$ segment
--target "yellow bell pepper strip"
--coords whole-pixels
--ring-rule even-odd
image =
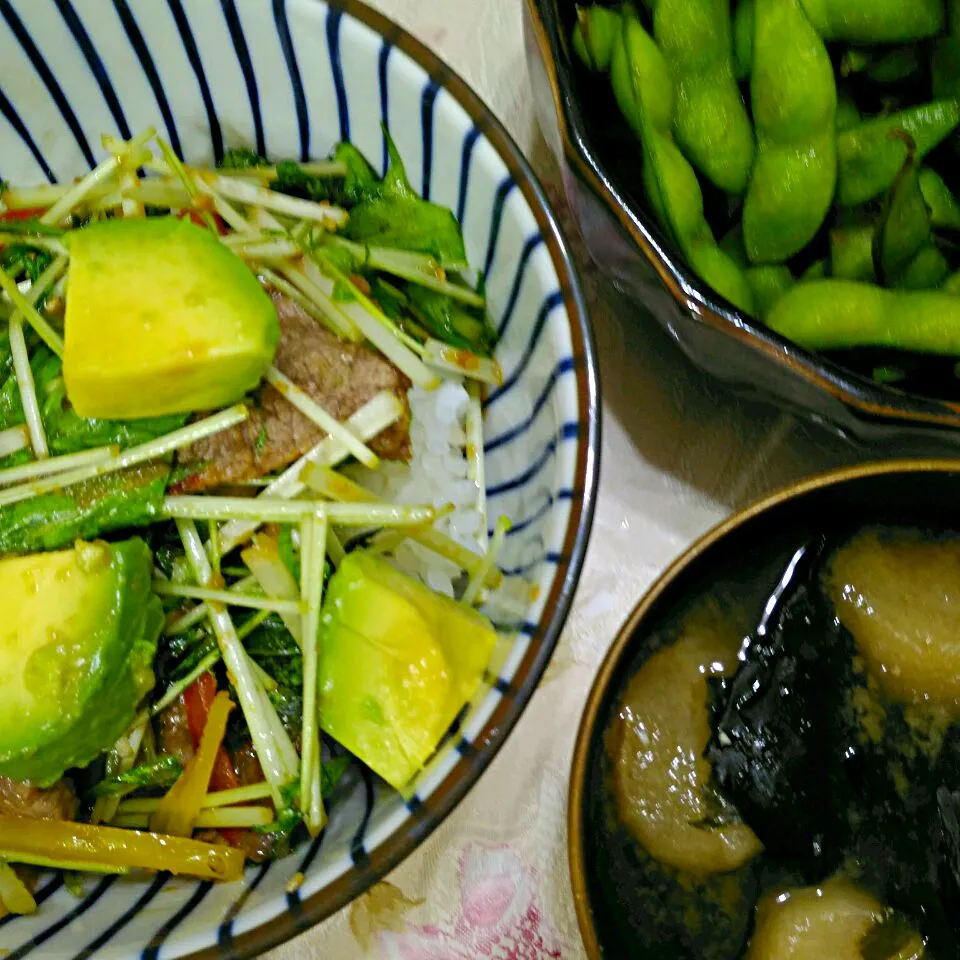
[[[0,860],[57,869],[120,873],[133,869],[164,871],[207,880],[231,881],[241,879],[245,858],[243,851],[230,847],[205,843],[189,839],[66,821],[40,821],[14,816],[0,816]]]
[[[186,766],[180,777],[164,797],[157,812],[149,819],[152,832],[186,837],[191,835],[196,820],[208,791],[215,762],[226,731],[227,721],[233,705],[226,691],[221,691],[213,700],[202,735],[198,750]]]

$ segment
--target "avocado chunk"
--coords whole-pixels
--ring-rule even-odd
[[[467,606],[435,593],[372,554],[356,551],[346,556],[331,579],[322,613],[319,664],[319,710],[321,727],[398,790],[408,783],[428,760],[464,705],[475,695],[498,638],[488,620]]]
[[[163,618],[160,602],[151,590],[152,554],[142,540],[134,538],[121,543],[77,542],[71,550],[0,559],[0,607],[4,611],[0,627],[0,775],[45,787],[57,781],[67,769],[86,765],[111,746],[133,722],[137,705],[154,685],[152,666]]]
[[[64,374],[68,398],[80,417],[132,419],[213,409],[232,403],[256,386],[273,357],[280,335],[274,304],[244,263],[209,232],[185,220],[167,217],[118,219],[95,223],[65,237],[71,259],[66,291]]]

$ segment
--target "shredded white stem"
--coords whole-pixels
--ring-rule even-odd
[[[496,522],[493,535],[484,558],[483,566],[470,578],[462,599],[464,603],[471,605],[478,601],[488,573],[494,566],[504,543],[506,535],[511,525],[508,518],[501,516]]]
[[[301,524],[301,600],[303,607],[302,641],[303,661],[303,715],[301,766],[301,808],[306,814],[306,823],[311,835],[316,836],[324,825],[325,814],[319,789],[314,790],[315,781],[318,788],[321,781],[315,775],[320,765],[320,751],[317,698],[320,617],[323,589],[323,571],[326,549],[327,523],[325,518],[309,515]]]
[[[267,826],[274,821],[274,814],[267,806],[250,806],[233,808],[200,810],[193,822],[194,829],[209,829],[250,828]],[[149,828],[150,813],[124,813],[121,805],[121,812],[111,820],[111,825],[121,828],[144,830]]]
[[[106,758],[106,777],[115,777],[132,769],[135,764],[141,748],[149,721],[149,714],[144,710],[137,717],[132,725],[116,742]],[[91,823],[102,823],[111,820],[116,813],[121,797],[117,795],[106,795],[97,798],[93,806],[90,818]]]
[[[449,281],[441,264],[431,257],[420,253],[379,247],[369,247],[367,251],[366,266],[388,273],[450,297],[469,306],[480,308],[485,306],[485,299],[473,289]]]
[[[23,332],[21,319],[16,314],[11,319],[9,325],[9,340],[16,379],[33,450],[35,457],[39,460],[49,458],[49,451],[41,416],[29,357]]]
[[[318,307],[299,289],[278,272],[260,262],[254,269],[263,282],[288,298],[299,306],[314,319],[329,329],[327,318],[323,311]]]
[[[431,506],[384,503],[327,503],[316,500],[300,500],[292,501],[259,497],[171,496],[165,498],[161,512],[164,517],[170,519],[184,518],[198,520],[252,519],[264,523],[292,523],[312,515],[328,518],[330,522],[343,526],[406,526],[432,522],[436,517],[436,511]]]
[[[119,455],[119,446],[106,446],[64,455],[0,470],[0,487],[26,480],[53,475],[86,466],[102,464]]]
[[[21,318],[27,321],[46,344],[57,356],[62,357],[64,349],[63,339],[39,312],[28,297],[21,292],[18,286],[5,270],[0,269],[0,288],[10,298],[16,311],[11,319]]]
[[[252,667],[252,661],[240,642],[231,618],[225,607],[213,603],[210,607],[210,618],[225,663],[233,678],[241,708],[250,731],[256,753],[266,778],[271,786],[271,795],[278,810],[283,806],[282,789],[297,776],[299,759]],[[212,572],[205,549],[193,521],[178,519],[176,524],[197,583],[204,586],[210,583]]]
[[[237,405],[144,444],[132,447],[103,461],[61,473],[55,476],[31,483],[14,486],[0,492],[0,506],[14,503],[96,477],[163,457],[198,440],[222,431],[245,420],[248,414],[244,405]]]
[[[352,321],[342,312],[329,294],[324,288],[322,275],[311,261],[302,261],[295,265],[284,261],[274,261],[273,266],[279,271],[306,296],[322,316],[321,322],[329,329],[351,342],[361,342],[363,335]]]
[[[156,716],[169,706],[189,687],[201,676],[212,668],[221,658],[220,650],[211,652],[205,657],[183,678],[171,686],[161,699],[153,705],[150,712],[152,716]],[[208,610],[204,607],[203,612],[207,614]]]
[[[259,610],[267,610],[273,612],[300,613],[301,609],[299,603],[210,588],[176,584],[165,581],[154,581],[153,590],[157,595],[162,596],[201,600],[211,603],[219,603],[228,606]]]
[[[109,157],[103,161],[62,196],[41,216],[40,222],[49,225],[57,225],[67,218],[73,210],[77,207],[99,186],[106,181],[113,178],[120,165],[118,157],[114,155]]]
[[[16,915],[25,915],[34,913],[38,907],[33,896],[10,865],[5,861],[0,860],[0,904],[10,913]]]
[[[299,600],[300,592],[295,579],[281,559],[276,538],[260,534],[254,537],[252,545],[243,551],[241,557],[266,595],[271,597],[288,600]],[[299,645],[302,641],[301,628],[302,616],[281,614],[285,625]]]
[[[225,176],[270,182],[278,177],[278,170],[276,166],[260,166],[256,167],[233,168],[221,167],[217,171],[220,176]],[[316,177],[343,177],[348,173],[347,165],[340,161],[329,160],[297,163],[298,168],[303,172]]]
[[[261,185],[237,178],[213,174],[206,171],[194,171],[198,185],[203,192],[216,192],[228,199],[247,205],[257,206],[303,220],[317,222],[330,229],[340,228],[346,224],[349,215],[343,209],[324,202],[313,202],[271,190]]]
[[[423,358],[425,363],[431,367],[495,386],[502,384],[503,380],[502,370],[495,359],[478,355],[464,349],[455,347],[430,337],[423,343]]]
[[[477,487],[477,510],[480,517],[480,544],[485,550],[488,544],[487,521],[487,501],[484,450],[483,421],[481,389],[477,383],[468,383],[467,388],[469,399],[465,416],[466,440],[466,456],[468,464],[468,477]]]
[[[349,426],[343,424],[325,410],[304,391],[272,364],[265,372],[265,379],[294,406],[326,433],[337,438],[348,450],[350,454],[370,469],[376,469],[380,462],[376,454],[351,432]]]
[[[201,809],[212,809],[233,806],[270,798],[270,788],[266,782],[262,782],[232,789],[208,793],[204,798],[201,804]],[[161,798],[136,798],[121,801],[118,813],[125,814],[147,814],[155,812],[160,806]]]
[[[31,443],[29,431],[25,425],[20,425],[0,431],[0,458],[4,458],[18,452],[23,449],[27,448]]]

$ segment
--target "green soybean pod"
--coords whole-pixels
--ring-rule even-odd
[[[894,133],[899,130],[915,143],[917,159],[921,159],[948,136],[960,122],[960,102],[954,97],[912,107],[897,113],[867,121],[837,136],[838,167],[837,200],[843,206],[855,206],[869,201],[890,188],[908,155],[907,143]]]
[[[862,122],[862,116],[856,103],[850,95],[844,92],[839,92],[836,113],[835,128],[838,134],[854,128]]]
[[[858,226],[839,227],[831,230],[829,236],[830,260],[830,275],[834,278],[867,282],[876,282],[876,276],[873,255],[873,241],[875,229],[872,223]]]
[[[610,65],[610,80],[619,109],[638,138],[644,139],[644,120],[658,135],[670,137],[674,110],[674,87],[667,65],[659,48],[634,15],[624,14],[613,42]],[[591,14],[602,8],[590,8]]]
[[[671,132],[672,122],[673,85],[666,63],[658,47],[634,15],[626,13],[613,49],[611,61],[611,79],[618,105],[639,137],[643,148],[642,180],[653,211],[675,242],[692,269],[719,293],[740,309],[751,313],[754,307],[752,292],[741,269],[717,244],[704,214],[702,190],[692,167],[673,141]]]
[[[935,36],[943,29],[945,20],[943,0],[801,0],[807,15],[818,33],[826,40],[842,40],[857,43],[900,43]]]
[[[620,29],[620,14],[608,8],[596,6],[588,8],[577,7],[578,20],[573,37],[574,50],[580,58],[590,69],[603,72],[609,69],[615,39]]]
[[[946,279],[951,271],[945,256],[937,247],[931,244],[921,249],[897,276],[892,285],[895,289],[916,291],[923,290],[931,290],[940,286]]]
[[[766,265],[746,268],[746,278],[753,294],[757,315],[762,318],[766,316],[783,295],[794,285],[795,280],[789,268],[784,265]]]
[[[730,0],[657,0],[653,19],[653,35],[665,58],[675,83],[674,132],[677,144],[697,169],[721,190],[738,195],[745,191],[753,161],[755,145],[751,122],[734,76]]]
[[[916,292],[890,290],[869,284],[835,279],[825,279],[798,283],[777,302],[766,319],[769,327],[799,345],[812,350],[827,350],[863,347],[884,347],[940,355],[960,355],[960,298],[945,290]]]
[[[919,186],[930,213],[930,221],[933,228],[938,229],[942,228],[960,231],[960,204],[940,175],[933,168],[925,167],[919,171]]]
[[[875,228],[873,257],[877,275],[883,285],[896,285],[899,277],[922,249],[930,244],[932,239],[931,214],[920,185],[918,165],[911,140],[908,144],[908,158],[896,177],[892,186],[885,199],[884,206]]]
[[[746,80],[750,75],[752,68],[755,19],[755,0],[740,0],[735,10],[733,26],[734,74],[737,80]]]
[[[960,295],[960,271],[955,271],[949,275],[941,286],[941,290],[951,295],[955,296]]]
[[[832,204],[837,174],[835,120],[837,90],[831,61],[822,40],[814,31],[797,0],[756,0],[754,59],[751,88],[758,149],[743,208],[743,232],[748,258],[755,263],[780,263],[799,252],[817,233]]]

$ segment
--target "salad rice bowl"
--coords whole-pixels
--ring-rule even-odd
[[[481,773],[515,722],[546,664],[572,597],[592,515],[599,425],[592,347],[576,283],[541,193],[512,143],[464,85],[417,43],[361,4],[328,5],[315,0],[167,3],[46,0],[0,4],[0,177],[0,838],[0,949],[7,957],[246,956],[261,952],[337,910],[398,863],[442,820]]]

